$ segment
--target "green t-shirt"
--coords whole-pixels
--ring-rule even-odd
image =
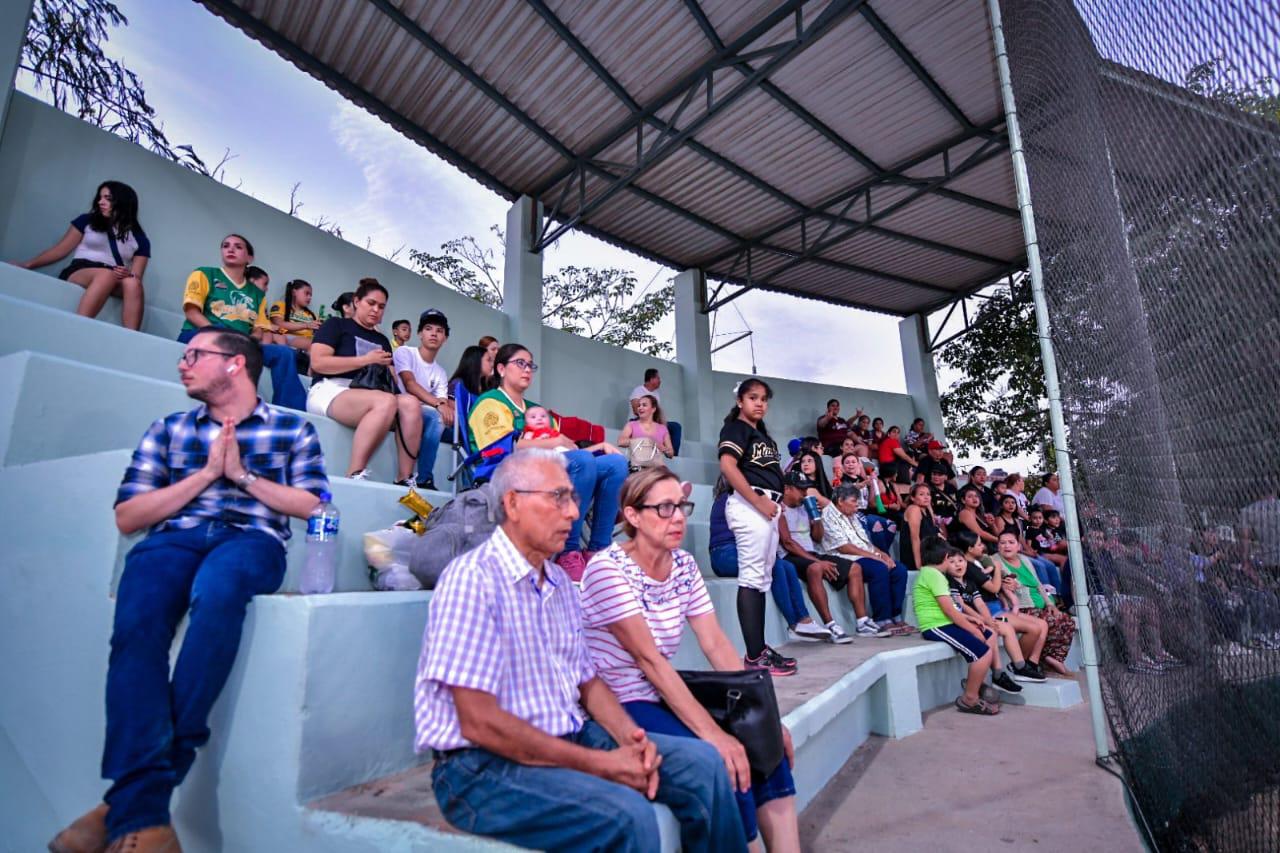
[[[919,629],[923,631],[952,624],[951,620],[938,603],[938,597],[950,597],[950,589],[946,575],[936,567],[925,566],[920,569],[913,593],[914,607]]]
[[[997,554],[992,560],[999,560],[1001,566],[1006,572],[1014,575],[1027,590],[1033,603],[1034,608],[1041,609],[1045,607],[1045,598],[1042,591],[1040,581],[1034,570],[1025,557],[1020,557],[1017,564],[1011,565]]]
[[[183,304],[196,306],[211,324],[233,329],[248,334],[257,326],[270,328],[265,309],[265,292],[247,281],[237,286],[220,267],[200,267],[190,274],[184,291]],[[185,331],[195,329],[194,325],[188,319],[181,328]]]

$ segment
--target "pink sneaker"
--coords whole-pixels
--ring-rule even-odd
[[[556,560],[557,564],[566,572],[572,581],[580,582],[588,562],[580,550],[563,552]]]

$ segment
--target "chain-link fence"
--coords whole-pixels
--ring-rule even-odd
[[[1163,850],[1280,850],[1280,370],[1280,38],[1280,7],[1267,0],[1001,0],[1013,85],[1023,135],[1070,441],[1077,458],[1077,497],[1094,600],[1102,685],[1115,749],[1158,847]]]

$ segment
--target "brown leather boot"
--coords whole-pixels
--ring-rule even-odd
[[[107,847],[107,831],[105,823],[108,807],[104,802],[78,818],[60,832],[48,845],[48,850],[52,853],[103,853]]]
[[[117,839],[106,849],[106,853],[181,853],[181,847],[173,827],[165,825],[147,828],[127,834]]]

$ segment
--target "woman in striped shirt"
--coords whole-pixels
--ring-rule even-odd
[[[705,739],[721,753],[737,796],[748,841],[755,839],[761,830],[769,851],[799,851],[794,781],[790,770],[794,757],[789,733],[783,728],[786,759],[768,777],[752,773],[742,744],[720,729],[687,688],[669,661],[678,649],[687,621],[712,669],[741,670],[744,664],[720,627],[696,561],[681,547],[692,506],[679,479],[665,467],[654,467],[631,475],[625,482],[620,499],[627,540],[598,553],[590,561],[583,576],[581,592],[585,639],[592,664],[638,725],[647,731]]]

